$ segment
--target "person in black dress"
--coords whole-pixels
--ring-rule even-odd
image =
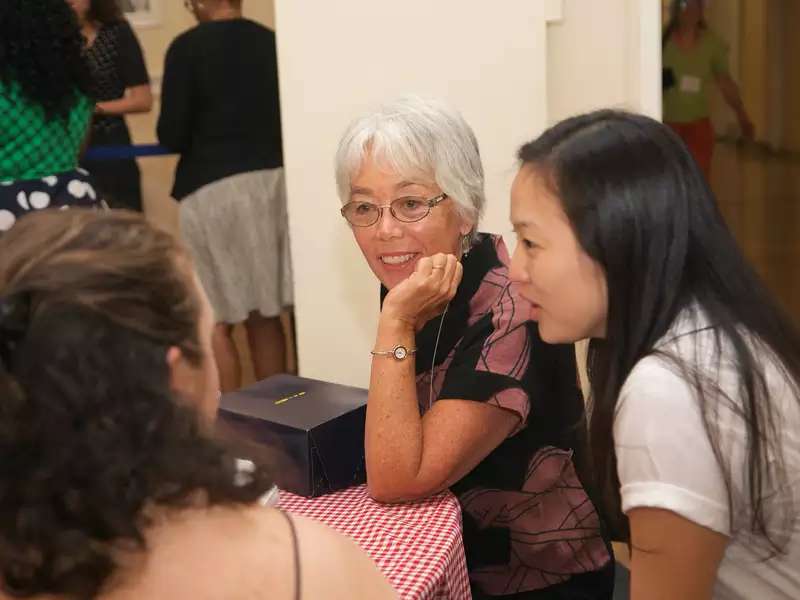
[[[130,114],[148,112],[152,109],[152,97],[148,74],[139,42],[129,24],[125,21],[115,0],[68,0],[78,16],[87,45],[87,54],[94,82],[94,94],[97,101],[89,142],[90,147],[131,145],[131,136],[123,116]],[[93,175],[104,197],[112,208],[142,209],[140,173],[134,158],[106,160],[83,160],[81,165]]]
[[[4,0],[0,5],[0,235],[12,228],[18,220],[29,213],[48,208],[87,207],[99,208],[103,205],[94,188],[88,173],[78,168],[78,153],[88,132],[93,103],[91,99],[91,79],[83,52],[84,43],[74,14],[62,0]]]
[[[293,320],[293,292],[283,160],[275,32],[243,16],[241,0],[189,0],[186,4],[198,20],[198,25],[177,37],[169,47],[165,59],[157,133],[160,144],[180,154],[171,196],[180,202],[180,235],[191,251],[201,281],[211,301],[218,322],[215,332],[215,350],[224,392],[240,388],[242,381],[242,362],[232,336],[235,325],[243,323],[257,380],[291,369],[290,346],[281,319],[282,314]]]

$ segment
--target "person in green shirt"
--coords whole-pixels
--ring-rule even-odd
[[[75,15],[64,0],[3,0],[0,4],[0,235],[12,227],[25,213],[46,208],[77,206],[97,207],[102,206],[87,172],[78,168],[78,155],[87,134],[94,103],[91,97],[91,79],[84,52],[84,43]]]
[[[744,107],[737,85],[730,75],[728,65],[728,49],[726,43],[707,27],[704,16],[705,0],[674,0],[671,6],[670,20],[664,32],[663,41],[663,56],[664,78],[663,109],[664,122],[673,128],[685,142],[707,177],[709,177],[714,144],[714,133],[710,118],[709,94],[712,85],[716,85],[727,103],[736,113],[743,135],[747,138],[753,137],[753,125]]]

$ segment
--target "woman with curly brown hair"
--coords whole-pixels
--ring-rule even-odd
[[[116,0],[66,0],[77,16],[87,45],[87,56],[92,74],[94,95],[97,101],[91,131],[90,146],[126,146],[131,144],[131,136],[124,117],[129,114],[149,112],[152,106],[152,97],[149,79],[141,47],[131,27],[124,18]],[[140,171],[134,158],[117,159],[110,160],[83,160],[82,165],[91,172],[105,198],[112,207],[142,210]]]
[[[97,205],[99,201],[86,172],[78,170],[78,154],[88,130],[92,107],[90,96],[91,80],[83,52],[83,41],[75,18],[63,0],[3,0],[0,4],[0,234],[11,228],[21,216],[30,211],[48,207]]]
[[[184,251],[171,236],[152,227],[140,216],[125,211],[42,211],[23,220],[0,240],[0,503],[0,598],[132,599],[247,598],[318,598],[393,598],[392,591],[369,560],[354,545],[321,525],[260,506],[258,501],[273,485],[262,466],[238,471],[233,456],[207,434],[217,409],[218,379],[210,348],[213,316]]]

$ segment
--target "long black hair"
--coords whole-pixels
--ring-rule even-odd
[[[65,117],[79,99],[78,94],[91,95],[91,76],[84,52],[85,42],[73,11],[65,0],[3,0],[0,4],[0,80],[6,85],[16,82],[29,100],[42,106],[48,118]]]
[[[15,598],[44,594],[83,600],[107,590],[119,565],[118,549],[146,551],[147,506],[180,509],[204,500],[207,505],[245,506],[254,503],[271,485],[271,479],[261,466],[237,482],[236,462],[230,452],[211,439],[195,407],[172,396],[166,351],[178,346],[189,363],[200,366],[205,359],[198,333],[200,305],[186,253],[170,235],[151,226],[140,215],[72,209],[68,211],[39,211],[20,220],[0,241],[0,427],[0,587]]]
[[[731,407],[746,428],[748,499],[753,509],[749,529],[768,544],[770,552],[781,550],[784,540],[775,526],[775,518],[793,519],[792,508],[780,515],[770,514],[766,498],[776,489],[786,494],[787,474],[780,445],[779,414],[767,388],[765,356],[772,356],[800,403],[800,333],[778,305],[744,257],[722,217],[705,178],[683,143],[669,128],[651,118],[614,111],[600,111],[564,120],[518,151],[521,162],[546,173],[585,252],[604,269],[608,290],[607,337],[591,341],[589,364],[591,399],[590,435],[596,478],[609,516],[617,521],[617,534],[629,541],[627,521],[620,513],[620,495],[613,435],[614,414],[621,388],[636,363],[651,354],[663,357],[692,386],[703,414],[706,430],[725,477],[729,501],[733,506],[732,467],[720,447],[716,416],[720,406]],[[699,369],[696,363],[655,348],[682,312],[698,305],[710,319],[716,345],[713,357],[721,358],[724,349],[740,378],[734,398],[725,394],[713,375]]]

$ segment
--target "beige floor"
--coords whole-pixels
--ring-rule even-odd
[[[800,157],[772,154],[756,147],[742,147],[731,144],[719,144],[716,149],[712,171],[712,185],[725,218],[744,251],[768,286],[796,322],[800,326]]]

